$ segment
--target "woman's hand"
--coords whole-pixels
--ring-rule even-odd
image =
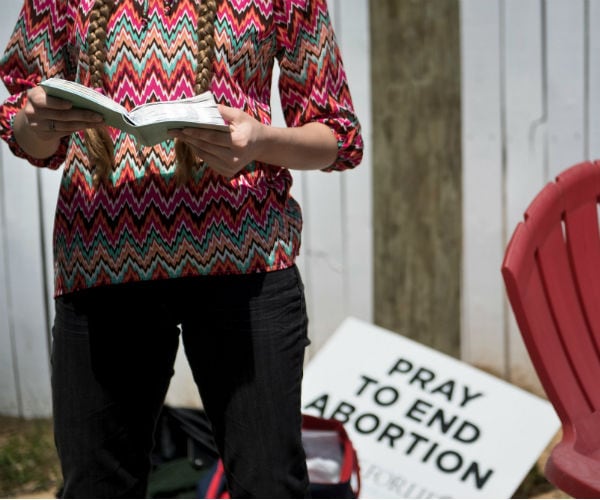
[[[71,103],[65,100],[48,96],[42,87],[37,86],[27,91],[27,101],[24,107],[17,114],[13,125],[16,140],[25,151],[37,158],[45,158],[52,155],[58,148],[61,138],[80,130],[97,127],[103,125],[103,118],[99,113],[73,108]]]
[[[188,128],[170,131],[170,136],[183,141],[192,147],[196,153],[207,165],[218,173],[228,178],[233,177],[249,163],[259,158],[261,141],[265,126],[249,115],[241,110],[219,104],[219,111],[225,121],[229,124],[230,132],[196,128]]]
[[[189,144],[202,159],[215,171],[226,177],[231,178],[253,160],[290,169],[305,170],[323,169],[333,164],[336,159],[338,151],[337,139],[331,128],[321,122],[310,122],[298,127],[275,127],[262,124],[242,110],[220,105],[219,110],[225,121],[229,123],[230,133],[196,128],[169,131],[170,135]]]

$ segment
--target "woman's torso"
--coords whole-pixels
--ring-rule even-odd
[[[175,153],[172,140],[153,147],[139,146],[132,137],[111,129],[115,147],[115,167],[107,182],[95,186],[82,134],[74,134],[68,149],[56,212],[54,243],[57,295],[102,285],[188,276],[261,272],[292,266],[300,244],[301,216],[299,207],[289,194],[291,175],[286,169],[253,162],[232,179],[226,179],[205,166],[199,168],[193,180],[181,186],[174,179]],[[129,109],[147,102],[192,97],[196,65],[197,0],[118,0],[108,23],[106,74],[103,92]],[[269,123],[272,69],[277,49],[273,2],[257,0],[219,2],[215,30],[215,53],[211,88],[218,102],[244,110],[263,123]],[[69,1],[67,57],[69,77],[85,84],[89,83],[86,50],[86,37],[93,0]]]

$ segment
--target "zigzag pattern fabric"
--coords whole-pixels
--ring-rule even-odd
[[[218,175],[208,167],[200,168],[194,178],[182,186],[174,179],[175,155],[173,140],[153,147],[140,147],[131,136],[111,129],[117,160],[109,181],[95,187],[82,133],[64,139],[57,154],[45,160],[32,159],[18,146],[12,132],[12,120],[25,101],[27,91],[46,78],[57,76],[89,85],[86,49],[87,32],[93,0],[26,0],[0,65],[0,76],[12,95],[0,106],[0,134],[16,155],[26,158],[35,166],[57,169],[64,163],[54,228],[55,296],[97,286],[156,279],[269,271],[291,267],[299,251],[302,222],[300,207],[290,195],[292,177],[286,168],[253,162],[231,180]],[[326,0],[220,0],[215,25],[214,73],[211,88],[218,102],[241,109],[268,125],[271,120],[270,98],[273,63],[276,58],[280,66],[279,88],[286,122],[290,127],[317,120],[330,126],[338,139],[338,159],[327,170],[343,170],[358,165],[362,154],[362,141],[339,51],[330,23]],[[142,103],[192,97],[196,63],[197,0],[148,0],[118,0],[108,24],[106,75],[102,91],[129,109]]]

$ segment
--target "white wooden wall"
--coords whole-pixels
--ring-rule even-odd
[[[592,28],[600,24],[600,0],[460,0],[463,149],[463,220],[462,358],[535,391],[540,389],[505,298],[499,267],[509,236],[533,196],[560,171],[574,163],[600,155],[600,35]],[[328,0],[363,129],[367,148],[363,165],[354,171],[341,174],[306,173],[297,176],[293,190],[304,208],[305,224],[302,252],[299,263],[305,279],[313,343],[309,352],[314,353],[348,314],[370,321],[373,315],[372,292],[371,131],[368,0]],[[48,323],[52,315],[50,250],[49,237],[59,173],[39,171],[12,157],[2,145],[0,160],[0,395],[0,414],[42,415],[50,413],[48,350]],[[195,395],[183,362],[178,359],[176,380],[170,393],[170,403],[191,404]],[[0,24],[0,46],[4,46],[17,13],[20,0],[2,0],[4,8]],[[280,114],[274,120],[281,125]]]
[[[370,147],[371,124],[368,19],[368,0],[329,0],[330,10],[342,51],[356,108],[362,123],[366,147],[363,165],[354,171],[341,174],[305,173],[296,176],[293,191],[303,207],[305,221],[302,250],[299,264],[306,286],[312,344],[309,353],[314,353],[347,315],[351,315],[368,321],[372,320],[372,229]],[[54,208],[61,173],[35,169],[12,155],[3,143],[0,153],[0,414],[29,416],[50,416],[49,350],[50,326],[53,315],[52,292],[53,273],[50,242]],[[167,401],[172,404],[197,405],[198,399],[183,357],[179,355],[176,365],[176,373]],[[4,48],[20,8],[21,0],[2,0],[2,16],[0,20],[0,51]],[[281,111],[276,111],[275,124],[282,124]],[[8,95],[3,87],[0,91],[0,100]]]
[[[14,157],[3,142],[0,151],[0,386],[0,414],[35,416],[49,414],[51,406],[49,372],[49,319],[52,315],[51,290],[47,286],[52,274],[50,243],[53,205],[58,187],[59,175],[55,172],[45,172],[32,168]],[[3,0],[3,14],[0,18],[0,47],[5,46],[20,8],[20,2]],[[4,99],[8,94],[2,85],[0,98]]]
[[[560,172],[575,163],[600,156],[600,36],[595,30],[600,21],[600,0],[461,0],[461,40],[463,148],[463,210],[464,218],[462,310],[462,357],[467,361],[491,370],[511,381],[537,391],[539,387],[505,296],[500,273],[501,260],[511,234],[526,208],[537,192]]]

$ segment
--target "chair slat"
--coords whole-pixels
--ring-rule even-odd
[[[565,206],[565,219],[568,249],[577,287],[584,311],[586,320],[590,327],[596,361],[600,364],[600,236],[598,218],[598,199],[600,195],[600,164],[588,163],[566,171],[558,177],[557,184],[561,190]],[[597,392],[597,381],[589,381],[587,389],[591,394]]]
[[[585,316],[590,328],[597,361],[600,363],[600,238],[598,228],[597,205],[595,201],[580,207],[575,211],[566,213],[566,220],[567,243],[571,263]],[[597,392],[597,380],[593,389]]]
[[[578,295],[574,276],[572,272],[566,245],[560,225],[557,226],[538,250],[538,257],[542,275],[544,280],[545,292],[548,296],[557,327],[568,355],[572,363],[572,370],[578,378],[586,397],[592,404],[592,409],[600,408],[600,390],[590,391],[585,389],[593,384],[597,385],[600,380],[600,364],[597,357],[588,324],[585,320],[584,312]]]
[[[567,422],[571,419],[589,410],[589,405],[578,381],[572,373],[572,365],[564,349],[544,288],[544,284],[534,254],[534,246],[526,227],[521,223],[514,233],[506,252],[503,268],[503,273],[509,298],[524,341],[537,373],[549,398],[563,422]],[[555,373],[561,373],[561,377],[554,377]]]

